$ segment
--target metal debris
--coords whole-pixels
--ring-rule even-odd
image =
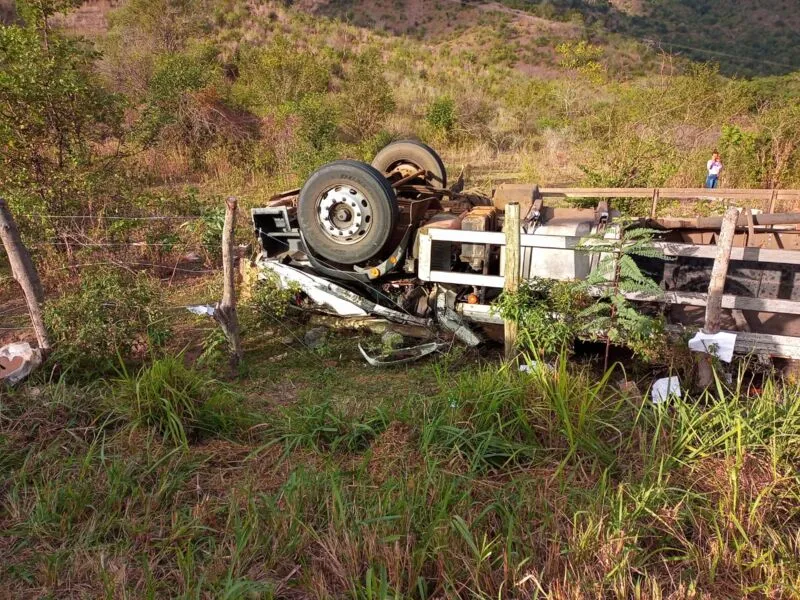
[[[441,326],[450,331],[461,341],[470,346],[477,346],[482,343],[482,339],[468,327],[464,323],[463,318],[455,311],[456,293],[450,290],[440,290],[436,299],[438,321]]]
[[[303,292],[314,302],[332,311],[337,315],[346,317],[365,316],[370,314],[382,317],[394,322],[423,326],[431,326],[429,320],[400,312],[377,304],[345,288],[323,278],[273,260],[263,260],[258,264],[261,268],[274,272],[285,286],[292,284],[298,285]]]
[[[195,306],[186,306],[187,310],[192,313],[199,316],[209,316],[213,317],[215,313],[215,307],[210,305],[199,305]]]
[[[372,357],[367,353],[360,343],[358,347],[363,357],[371,366],[376,367],[390,366],[413,362],[431,354],[447,346],[449,344],[437,342],[432,342],[409,348],[401,348]]]

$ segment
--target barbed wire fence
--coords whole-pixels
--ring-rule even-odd
[[[223,282],[223,301],[226,296],[236,312],[235,281],[225,272],[234,273],[235,263],[246,259],[247,246],[233,246],[233,232],[237,218],[237,206],[234,202],[233,216],[227,220],[217,242],[203,242],[196,239],[157,241],[143,239],[129,240],[114,239],[111,230],[104,225],[128,221],[146,226],[155,223],[171,224],[162,233],[177,233],[188,223],[208,221],[208,217],[201,215],[88,215],[19,213],[18,218],[36,220],[69,221],[82,225],[72,230],[60,232],[60,239],[38,240],[26,245],[26,251],[33,250],[39,258],[50,249],[66,252],[67,264],[47,266],[48,272],[69,270],[74,271],[99,267],[121,269],[134,273],[145,271],[155,272],[167,287],[171,287],[177,274],[202,277],[218,274]],[[233,349],[232,364],[241,359],[241,342],[237,316],[234,330],[220,323],[222,300],[203,298],[189,303],[185,301],[160,305],[160,309],[166,311],[190,311],[197,315],[212,316],[221,327]],[[31,308],[20,301],[17,305],[5,308],[0,303],[0,333],[31,331],[35,329],[31,321],[23,322],[24,317],[31,317]],[[317,352],[283,320],[265,312],[264,317],[292,343],[282,342],[289,352],[308,355],[319,360]],[[18,279],[16,272],[9,277],[0,276],[0,285],[6,285]],[[145,259],[154,252],[164,259],[160,262]],[[197,312],[204,307],[213,309],[213,313]],[[232,245],[225,253],[223,241]],[[232,210],[226,203],[226,214]],[[230,228],[227,238],[224,234]]]
[[[205,314],[213,317],[222,328],[232,350],[232,363],[237,364],[241,357],[241,344],[236,307],[235,275],[236,261],[244,258],[242,250],[233,247],[238,205],[235,198],[228,198],[225,203],[225,219],[219,243],[205,242],[190,239],[180,240],[176,233],[184,224],[207,219],[200,215],[69,215],[21,213],[18,218],[35,220],[70,221],[84,226],[61,232],[59,239],[41,240],[25,245],[22,240],[15,219],[4,200],[0,199],[0,234],[9,261],[11,276],[0,276],[0,282],[5,286],[16,280],[23,292],[24,302],[10,300],[0,312],[0,332],[15,332],[34,331],[39,346],[46,354],[51,348],[43,318],[44,291],[31,255],[31,250],[41,257],[46,250],[55,249],[66,253],[66,264],[47,267],[50,272],[64,270],[78,271],[89,268],[113,268],[136,272],[149,270],[160,273],[159,277],[170,287],[178,273],[201,276],[223,273],[222,297]],[[165,241],[141,239],[114,239],[109,230],[99,231],[106,222],[117,223],[124,221],[145,225],[145,231],[136,234],[147,236],[149,225],[156,222],[168,223],[176,239]],[[189,310],[213,303],[208,301],[189,304],[185,302],[160,306],[164,310]],[[89,224],[94,228],[89,233],[85,224]],[[26,315],[30,318],[27,323],[21,321]]]

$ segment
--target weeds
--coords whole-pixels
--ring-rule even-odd
[[[175,359],[157,361],[136,373],[122,373],[111,385],[81,388],[62,380],[46,387],[34,403],[24,389],[4,397],[0,422],[4,477],[0,524],[10,548],[0,579],[5,595],[64,595],[63,581],[81,581],[88,597],[100,597],[118,584],[132,596],[285,597],[289,596],[383,598],[537,596],[542,598],[601,597],[792,597],[800,573],[794,533],[799,499],[800,391],[768,379],[753,397],[743,373],[717,397],[683,398],[662,406],[617,391],[613,371],[600,375],[573,368],[563,356],[553,367],[536,364],[528,374],[489,368],[459,368],[445,361],[401,376],[432,378],[433,394],[375,392],[368,402],[340,396],[330,373],[306,372],[314,386],[301,398],[260,418],[259,438],[245,443],[209,439],[210,434],[230,438],[246,426],[241,405],[223,386]],[[123,583],[115,578],[121,567],[129,574]],[[342,385],[356,376],[342,373]]]
[[[118,413],[135,427],[155,430],[169,443],[176,446],[187,446],[189,442],[212,436],[228,437],[240,432],[248,423],[248,418],[235,394],[220,383],[205,376],[199,372],[185,366],[180,356],[157,359],[134,373],[123,366],[111,386],[110,407],[112,413]]]
[[[58,349],[55,359],[66,367],[78,371],[90,367],[96,372],[108,371],[120,355],[127,359],[145,356],[164,343],[170,334],[162,311],[160,292],[156,284],[144,274],[135,275],[111,269],[87,270],[83,272],[79,287],[48,303],[44,317]]]

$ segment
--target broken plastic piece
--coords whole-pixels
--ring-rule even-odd
[[[41,351],[37,348],[32,348],[28,342],[20,342],[7,345],[0,348],[0,380],[6,382],[10,385],[14,385],[24,379],[36,368],[41,365],[42,359]]]
[[[698,331],[688,344],[689,349],[693,351],[706,353],[716,357],[725,362],[730,363],[732,359],[737,336],[735,333],[727,332],[721,332],[714,334],[708,334]]]
[[[214,316],[215,311],[215,307],[208,305],[199,305],[195,306],[188,306],[186,307],[188,311],[196,315],[203,316]]]
[[[402,348],[374,357],[369,356],[360,343],[358,347],[362,355],[370,365],[376,367],[396,365],[416,361],[437,351],[447,345],[444,343],[432,342],[409,348]]]
[[[676,375],[671,377],[662,378],[655,381],[651,389],[651,399],[654,404],[659,404],[664,402],[672,396],[680,399],[682,395],[679,379]]]
[[[538,368],[542,367],[548,371],[552,372],[556,371],[552,365],[533,360],[528,363],[523,364],[519,365],[519,372],[531,373],[535,372]]]

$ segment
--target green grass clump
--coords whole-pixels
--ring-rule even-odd
[[[172,445],[185,446],[190,442],[213,436],[229,437],[241,431],[249,423],[249,418],[242,408],[241,401],[233,391],[219,382],[185,365],[181,357],[164,357],[144,366],[137,372],[130,371],[123,367],[118,377],[112,382],[110,398],[112,412],[120,415],[134,427],[152,428]]]

